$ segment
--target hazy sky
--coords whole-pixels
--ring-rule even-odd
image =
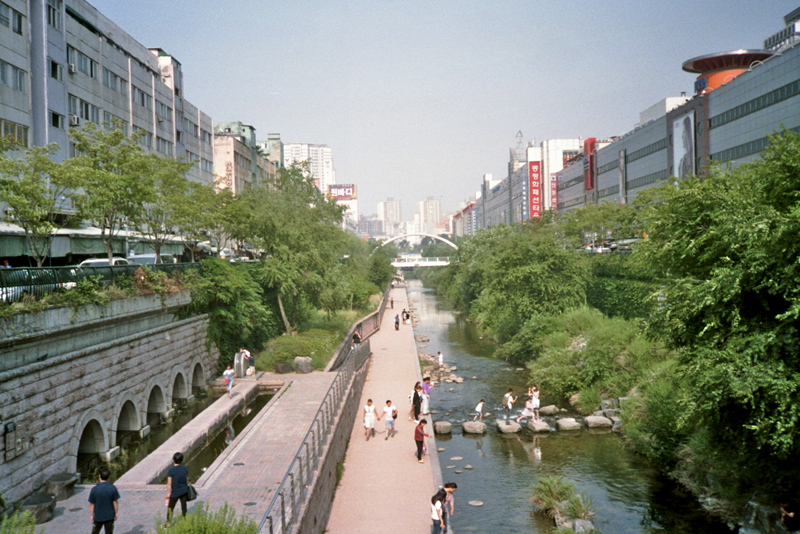
[[[260,139],[278,131],[283,141],[331,145],[338,183],[357,183],[360,213],[376,213],[376,202],[391,197],[402,199],[404,219],[412,218],[418,200],[430,196],[442,198],[446,213],[455,210],[461,201],[473,197],[485,172],[502,179],[519,130],[526,140],[620,135],[632,129],[643,110],[666,97],[693,92],[694,75],[681,71],[683,61],[708,53],[763,46],[763,39],[784,28],[782,17],[800,5],[800,0],[628,0],[612,2],[556,0],[500,1],[397,1],[135,0],[90,0],[91,4],[147,47],[161,47],[182,62],[186,98],[219,122],[239,120],[256,127]]]

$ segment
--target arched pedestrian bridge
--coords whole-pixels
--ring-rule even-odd
[[[449,257],[424,257],[417,255],[411,255],[391,259],[392,265],[397,268],[433,267],[444,266],[449,265]]]

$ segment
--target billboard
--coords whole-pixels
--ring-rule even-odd
[[[354,200],[357,198],[356,185],[352,184],[332,184],[328,186],[328,194],[332,199],[345,201],[348,200]]]
[[[695,174],[695,150],[694,127],[694,112],[692,111],[674,120],[672,124],[673,136],[673,175],[679,178],[685,178]]]
[[[594,189],[595,185],[595,177],[594,160],[596,156],[595,150],[596,144],[596,138],[589,138],[584,141],[584,190],[588,191]]]
[[[542,212],[542,195],[541,172],[541,161],[530,161],[528,164],[529,188],[529,219],[537,219],[541,218]]]
[[[558,187],[557,174],[551,172],[550,177],[550,208],[553,212],[557,210],[558,202]]]

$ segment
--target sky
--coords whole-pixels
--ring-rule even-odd
[[[622,0],[609,2],[568,0],[403,0],[350,1],[272,0],[89,0],[92,5],[146,47],[161,47],[183,64],[185,97],[218,122],[238,121],[255,126],[260,140],[277,131],[284,142],[326,144],[332,148],[337,183],[357,184],[359,213],[376,214],[376,203],[389,197],[402,200],[403,218],[412,219],[419,199],[439,197],[447,214],[475,195],[486,172],[498,179],[506,176],[510,149],[515,148],[520,130],[526,143],[548,139],[622,135],[638,124],[640,112],[665,98],[693,92],[694,76],[680,69],[685,60],[715,52],[762,48],[764,39],[784,28],[782,17],[800,5],[800,0]]]

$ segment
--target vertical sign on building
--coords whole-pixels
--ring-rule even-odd
[[[557,209],[558,205],[558,187],[557,174],[551,172],[550,177],[550,197],[551,201],[550,208],[554,213]]]
[[[627,204],[627,189],[626,154],[626,149],[619,150],[618,159],[619,181],[619,194],[620,204]]]
[[[541,168],[541,161],[528,161],[529,181],[529,199],[530,203],[529,216],[532,219],[537,219],[541,218],[542,212],[542,201]]]
[[[595,157],[596,138],[589,138],[584,141],[584,190],[586,191],[594,189],[595,185],[594,181],[595,177],[594,161]]]

